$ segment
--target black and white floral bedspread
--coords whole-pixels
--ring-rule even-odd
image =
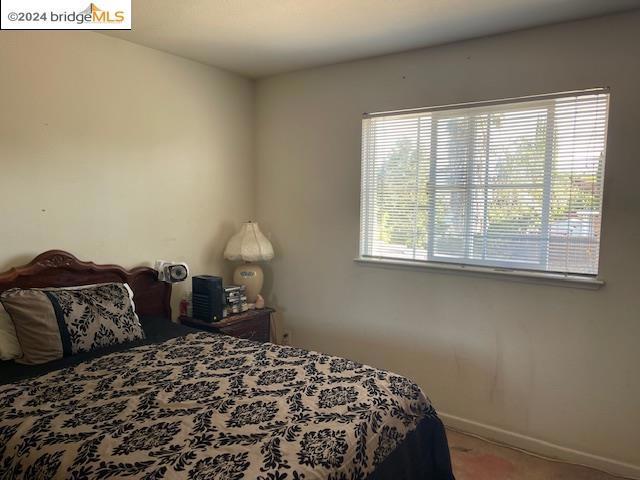
[[[219,335],[196,333],[157,344],[114,353],[36,378],[0,387],[0,479],[55,479],[133,478],[213,480],[259,479],[263,480],[362,479],[393,450],[424,416],[436,414],[418,387],[404,377],[339,358],[288,347],[256,343]]]

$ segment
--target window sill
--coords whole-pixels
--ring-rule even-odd
[[[588,276],[562,274],[516,270],[478,266],[416,261],[373,257],[358,257],[353,260],[358,263],[386,267],[394,267],[424,269],[446,273],[458,273],[479,276],[486,276],[508,280],[542,284],[548,284],[560,286],[595,290],[601,288],[605,282],[594,277]]]

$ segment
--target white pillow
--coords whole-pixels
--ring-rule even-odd
[[[12,320],[0,303],[0,360],[13,360],[22,357],[23,353],[17,338],[15,329]]]

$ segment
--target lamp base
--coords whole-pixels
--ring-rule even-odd
[[[255,303],[258,295],[262,288],[264,279],[263,270],[258,264],[247,263],[238,266],[234,271],[233,280],[234,284],[246,286],[247,303]]]

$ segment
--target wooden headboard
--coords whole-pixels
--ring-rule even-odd
[[[13,288],[67,287],[110,282],[128,283],[134,293],[134,301],[138,315],[171,318],[171,285],[157,280],[157,271],[148,267],[138,267],[131,270],[127,270],[117,265],[98,265],[92,262],[79,261],[73,254],[60,250],[51,250],[43,253],[34,258],[31,262],[23,266],[15,267],[4,273],[0,273],[0,292]]]

